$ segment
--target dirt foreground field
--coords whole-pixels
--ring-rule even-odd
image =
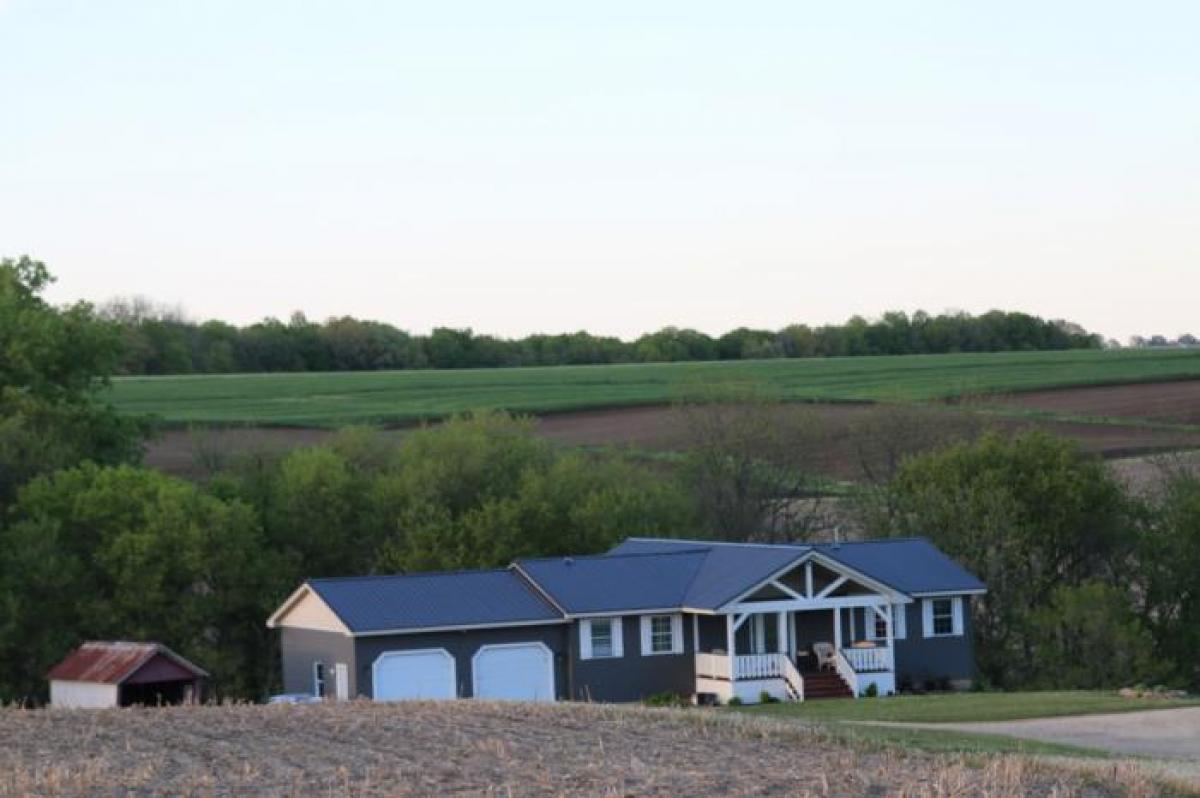
[[[1103,779],[1010,756],[976,759],[851,749],[808,727],[708,710],[661,710],[591,705],[529,705],[476,702],[251,706],[92,711],[0,710],[0,796],[415,796],[438,795],[541,796],[906,796],[910,798],[988,795],[994,798],[1036,795],[1138,798],[1163,794],[1159,787],[1126,765],[1106,766]]]

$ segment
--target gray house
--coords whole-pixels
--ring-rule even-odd
[[[280,629],[284,690],[343,699],[360,696],[381,700],[472,697],[499,699],[633,701],[667,691],[703,701],[757,701],[763,692],[787,700],[861,694],[872,688],[884,695],[908,684],[967,687],[974,674],[970,599],[985,592],[984,585],[925,539],[913,538],[822,544],[774,545],[630,538],[604,555],[521,560],[506,569],[308,580],[268,619],[268,627]]]

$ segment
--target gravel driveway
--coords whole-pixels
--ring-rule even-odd
[[[953,730],[978,733],[989,733],[1101,749],[1116,753],[1200,760],[1200,707],[1135,712],[992,722],[942,723],[880,723],[876,725]]]

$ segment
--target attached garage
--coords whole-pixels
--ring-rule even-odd
[[[554,656],[551,650],[541,642],[483,645],[472,658],[473,686],[473,696],[482,699],[536,701],[551,701],[555,700]]]
[[[451,699],[456,697],[456,670],[454,657],[443,648],[402,651],[388,651],[379,655],[372,666],[373,698],[384,701],[424,699]]]

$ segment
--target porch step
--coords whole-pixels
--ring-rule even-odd
[[[852,697],[851,690],[844,680],[836,673],[823,672],[819,673],[803,673],[805,700],[828,698],[847,698]]]

